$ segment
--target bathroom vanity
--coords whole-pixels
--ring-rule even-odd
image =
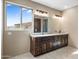
[[[32,56],[37,56],[51,51],[58,49],[62,47],[64,47],[68,45],[68,34],[66,33],[57,33],[53,34],[45,34],[41,35],[43,34],[36,35],[34,34],[30,35],[30,52],[34,55]]]

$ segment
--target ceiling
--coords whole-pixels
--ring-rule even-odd
[[[32,1],[45,5],[49,7],[54,8],[58,10],[62,11],[69,8],[73,7],[78,5],[78,0],[32,0]]]

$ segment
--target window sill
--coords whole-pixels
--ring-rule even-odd
[[[32,29],[30,29],[8,29],[5,31],[28,31]]]

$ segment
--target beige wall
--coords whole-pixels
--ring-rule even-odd
[[[73,46],[74,47],[78,48],[78,6],[75,6],[75,7],[65,10],[63,13],[62,27],[63,31],[70,33],[69,34],[69,45]]]
[[[4,39],[7,39],[3,42],[5,42],[5,48],[4,46],[5,52],[3,53],[10,55],[14,55],[24,53],[29,51],[30,47],[29,43],[30,45],[29,34],[28,36],[29,33],[25,31],[12,31],[6,31],[6,38]],[[7,33],[7,32],[8,32],[8,36]]]
[[[30,43],[29,39],[30,41],[29,36],[29,35],[27,31],[6,31],[5,29],[4,38],[4,55],[7,55],[12,56],[24,53],[29,51],[30,47],[29,49],[30,45],[29,47]],[[50,12],[49,13],[50,18],[49,16],[48,26],[49,28],[48,29],[49,33],[52,33],[53,31],[54,28],[55,30],[56,26],[55,27],[53,21],[56,20],[52,18],[53,14],[60,14],[61,16],[61,12],[57,10],[53,9],[50,8],[36,3],[32,2],[29,0],[6,0],[12,2],[13,2],[24,5],[30,7],[35,10],[36,9],[40,9],[46,11]],[[5,24],[6,20],[5,18],[4,22],[5,28],[6,26],[6,22]],[[11,34],[11,35],[10,36],[10,34]]]

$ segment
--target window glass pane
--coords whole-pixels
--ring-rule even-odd
[[[19,6],[7,3],[6,7],[7,17],[7,25],[9,29],[19,28],[20,26],[20,20],[21,12],[21,8]]]
[[[28,9],[22,8],[22,27],[26,29],[32,28],[32,10],[27,8]]]
[[[43,32],[47,32],[48,30],[48,21],[49,20],[45,19],[43,21]]]

